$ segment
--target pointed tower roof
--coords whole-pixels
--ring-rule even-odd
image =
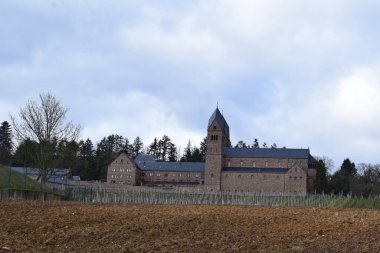
[[[229,136],[229,127],[225,119],[218,108],[218,106],[211,116],[208,123],[208,129],[215,120],[218,124],[223,130],[226,135]]]

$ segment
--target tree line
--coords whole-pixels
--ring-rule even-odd
[[[179,155],[179,151],[168,135],[163,135],[160,139],[156,137],[151,144],[146,147],[138,135],[131,143],[128,138],[121,135],[113,134],[102,138],[96,145],[92,140],[88,139],[79,141],[63,139],[59,140],[56,138],[49,143],[49,149],[45,148],[48,145],[29,138],[22,140],[15,149],[12,137],[12,132],[10,124],[6,121],[1,124],[0,133],[0,164],[21,167],[33,167],[38,168],[41,164],[41,157],[37,153],[40,149],[44,148],[44,163],[46,167],[58,169],[70,169],[73,175],[78,175],[84,180],[102,180],[106,179],[107,173],[107,167],[116,157],[121,152],[127,153],[130,158],[134,159],[140,154],[150,154],[154,156],[157,161],[167,161],[172,162],[176,161],[189,162],[204,162],[206,149],[206,138],[201,142],[200,147],[192,146],[189,141],[183,152],[183,156]]]
[[[372,195],[380,195],[380,164],[361,163],[357,165],[348,158],[345,159],[340,167],[334,173],[330,173],[330,169],[332,168],[332,160],[326,157],[318,159],[314,191],[317,193],[336,194],[344,194],[342,195],[352,194],[358,196],[368,197]]]

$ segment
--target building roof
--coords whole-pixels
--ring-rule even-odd
[[[171,171],[192,172],[204,172],[205,167],[205,163],[185,162],[156,162],[153,155],[138,155],[134,161],[137,167],[142,170],[149,171]]]
[[[208,129],[215,120],[218,124],[223,130],[226,135],[229,136],[229,127],[225,119],[221,113],[217,107],[216,109],[212,115],[211,116],[208,123]]]
[[[225,167],[221,170],[224,172],[228,172],[245,173],[283,173],[281,174],[287,173],[289,169],[287,168],[266,168],[248,167]]]
[[[31,175],[40,175],[40,173],[39,169],[35,168],[23,167],[10,167],[13,171],[24,174]],[[51,176],[65,176],[69,174],[70,174],[70,169],[55,169],[51,171]]]
[[[149,154],[139,154],[135,159],[134,161],[135,163],[144,162],[156,162],[154,156]]]
[[[273,149],[275,148],[225,148],[224,151],[224,156],[227,157],[235,157],[248,158],[246,157],[255,158],[299,158],[308,159],[309,157],[309,149],[297,149],[279,148]]]

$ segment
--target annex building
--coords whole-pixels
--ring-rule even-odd
[[[245,191],[269,194],[306,194],[307,190],[313,187],[316,174],[316,166],[317,162],[310,153],[310,149],[268,148],[230,148],[229,126],[217,107],[209,120],[207,130],[207,147],[205,163],[177,162],[157,162],[152,155],[143,154],[132,160],[126,153],[122,153],[108,166],[107,181],[112,184],[121,184],[138,186],[143,185],[160,186],[158,185],[197,186],[206,191]]]

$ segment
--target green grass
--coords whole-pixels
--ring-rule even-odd
[[[3,189],[11,189],[30,190],[47,191],[51,191],[51,190],[25,175],[14,171],[11,171],[8,167],[0,165],[0,190]]]

